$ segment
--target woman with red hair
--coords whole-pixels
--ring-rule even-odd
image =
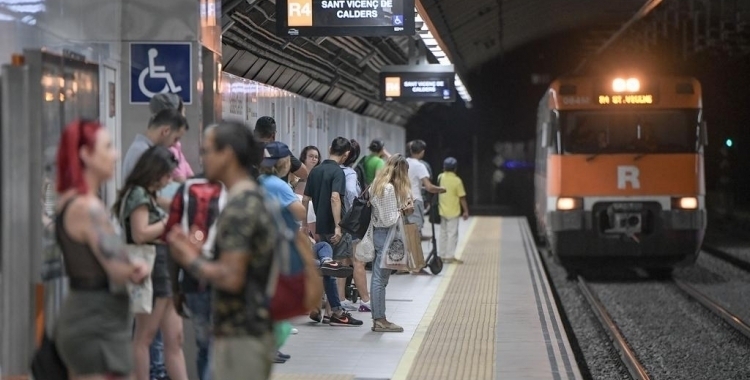
[[[95,121],[80,120],[69,124],[62,133],[57,154],[57,190],[60,195],[56,208],[56,227],[57,239],[64,256],[66,271],[69,278],[70,290],[61,310],[54,336],[58,351],[73,380],[104,380],[129,378],[132,371],[131,329],[132,325],[129,297],[124,286],[127,282],[140,283],[151,273],[146,263],[129,259],[123,242],[113,228],[105,205],[96,195],[101,185],[113,177],[118,156],[108,131]]]

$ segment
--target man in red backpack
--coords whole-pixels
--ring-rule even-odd
[[[169,217],[165,231],[170,231],[173,226],[182,225],[184,230],[188,232],[195,227],[207,237],[203,246],[202,254],[208,259],[213,258],[215,231],[215,223],[226,201],[226,190],[221,183],[211,182],[199,175],[188,180],[180,186],[174,197],[170,208]],[[176,265],[171,265],[173,291],[176,311],[186,318],[188,313],[182,312],[186,308],[189,313],[194,328],[198,350],[197,357],[197,364],[199,380],[210,380],[209,360],[210,342],[211,289],[205,281],[200,281],[189,273]]]

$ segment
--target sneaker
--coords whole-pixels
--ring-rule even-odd
[[[277,351],[277,357],[282,359],[285,360],[289,360],[291,357],[291,355],[285,354],[279,351]]]
[[[292,328],[291,330],[291,334],[294,335],[298,334],[299,332],[300,331],[296,328]]]
[[[363,322],[352,317],[350,313],[346,312],[342,312],[339,316],[333,314],[330,318],[330,326],[344,326],[355,327],[363,325]]]
[[[358,310],[358,306],[349,300],[345,300],[341,302],[341,306],[344,310],[349,311],[354,311]]]
[[[331,318],[331,316],[325,315],[327,316],[323,316],[322,321],[323,324],[330,324]]]
[[[314,321],[319,323],[323,320],[320,310],[316,310],[318,311],[311,311],[309,315],[309,318]]]
[[[353,268],[349,266],[343,266],[340,262],[336,261],[329,261],[324,263],[320,267],[320,271],[322,275],[326,276],[330,276],[338,278],[345,278],[351,276],[353,273]]]
[[[359,312],[372,312],[370,302],[368,302],[360,301]]]
[[[403,327],[397,325],[384,319],[380,320],[374,320],[373,323],[372,331],[377,332],[402,332],[404,331]]]

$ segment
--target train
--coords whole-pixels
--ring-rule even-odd
[[[707,145],[707,124],[703,116],[701,84],[695,79],[687,77],[632,75],[612,76],[573,76],[559,78],[552,82],[539,103],[536,128],[535,187],[534,213],[539,241],[548,247],[554,259],[568,269],[595,266],[637,266],[660,274],[670,273],[675,267],[689,265],[697,259],[706,229],[704,149]]]

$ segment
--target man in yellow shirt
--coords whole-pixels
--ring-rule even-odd
[[[445,188],[445,193],[439,194],[438,202],[439,212],[441,218],[439,248],[438,252],[444,263],[463,263],[463,261],[455,258],[455,253],[458,240],[459,217],[463,217],[465,221],[469,216],[465,190],[462,180],[456,174],[457,161],[454,157],[449,157],[444,160],[443,166],[444,170],[438,177],[438,186]]]

